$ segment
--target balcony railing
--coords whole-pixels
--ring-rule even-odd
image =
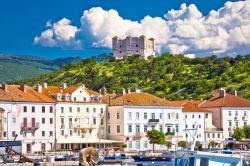
[[[79,124],[74,124],[74,128],[77,129],[95,129],[96,127],[96,125],[94,124],[89,124],[81,123]]]
[[[222,131],[223,131],[223,128],[206,128],[206,130],[204,131],[209,132]]]
[[[158,123],[159,121],[159,119],[149,119],[149,121],[147,122],[152,123]]]
[[[26,131],[32,131],[36,130],[40,127],[40,123],[36,122],[37,123],[21,123],[21,128]]]
[[[165,136],[175,136],[175,132],[167,132],[166,131]]]

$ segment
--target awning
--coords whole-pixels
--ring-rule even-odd
[[[81,139],[73,140],[75,139],[70,139],[68,140],[57,140],[57,144],[65,144],[69,143],[74,144],[74,143],[76,144],[80,144],[95,143],[99,143],[99,142],[103,144],[104,143],[108,144],[108,143],[112,144],[110,143],[123,143],[123,141],[112,140],[102,139],[98,140],[100,139]]]

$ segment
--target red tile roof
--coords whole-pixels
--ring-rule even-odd
[[[220,95],[218,91],[216,91],[213,95],[213,97],[208,100],[200,105],[202,107],[234,107],[250,107],[250,100],[248,100],[241,98],[242,97],[231,95],[233,94],[226,93],[225,97],[220,97]]]
[[[172,106],[176,107],[180,106],[174,103],[163,99],[153,95],[146,93],[142,93],[131,92],[130,94],[126,93],[127,94],[123,95],[110,96],[110,99],[107,98],[109,97],[106,97],[111,106],[120,106],[124,105],[137,106]]]
[[[187,102],[184,104],[183,103],[183,107],[182,111],[185,112],[212,112],[206,109],[202,108],[201,108],[192,103],[192,102],[189,101]]]

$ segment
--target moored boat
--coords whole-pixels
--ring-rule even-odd
[[[161,161],[159,162],[163,161],[168,162],[172,161],[173,157],[174,158],[173,154],[169,152],[167,153],[148,153],[145,151],[141,151],[137,154],[139,155],[130,156],[134,159],[135,162],[156,162]]]

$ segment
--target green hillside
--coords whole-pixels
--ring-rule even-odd
[[[239,95],[244,97],[250,99],[250,55],[244,56],[238,56],[235,58],[228,57],[220,58],[213,56],[202,58],[196,58],[192,59],[179,55],[174,56],[168,53],[165,53],[158,57],[152,58],[146,61],[137,57],[139,56],[126,57],[122,60],[116,60],[112,57],[105,61],[100,62],[95,58],[90,58],[84,59],[79,63],[72,63],[67,65],[62,69],[30,79],[18,81],[15,83],[24,83],[32,85],[39,82],[47,82],[51,85],[58,85],[64,82],[70,85],[85,83],[87,87],[97,90],[105,85],[110,93],[115,90],[117,92],[121,92],[122,88],[140,88],[144,91],[162,97],[173,100],[178,99],[205,99],[211,96],[213,90],[223,87],[227,88],[228,93],[229,92],[236,89]]]
[[[79,62],[81,58],[77,57],[74,57],[64,58],[53,60],[44,59],[37,57],[33,56],[21,55],[0,55],[0,83],[5,82],[16,80],[24,79],[54,71],[60,69],[60,67],[65,65],[71,62]]]

